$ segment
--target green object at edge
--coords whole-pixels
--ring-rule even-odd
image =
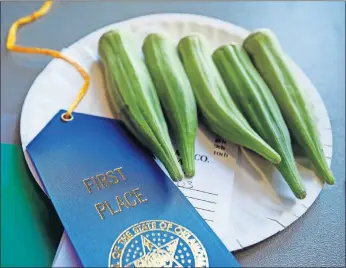
[[[51,267],[63,230],[62,226],[53,206],[35,181],[27,167],[25,161],[21,147],[17,145],[1,144],[1,267]]]

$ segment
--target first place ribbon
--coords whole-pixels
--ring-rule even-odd
[[[38,54],[45,55],[64,60],[76,68],[76,69],[81,75],[84,80],[84,83],[81,88],[76,98],[72,104],[71,104],[66,113],[62,114],[62,120],[67,121],[71,121],[73,118],[72,113],[78,105],[85,95],[89,87],[90,83],[90,77],[87,71],[75,61],[64,55],[60,52],[52,49],[33,47],[28,47],[16,45],[16,40],[18,28],[26,24],[32,23],[49,12],[53,3],[53,0],[45,1],[41,8],[30,15],[23,17],[14,22],[11,26],[9,32],[6,46],[9,51],[21,53],[34,54]]]

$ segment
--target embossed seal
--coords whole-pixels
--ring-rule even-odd
[[[121,233],[113,244],[109,255],[109,259],[108,263],[109,267],[208,267],[208,257],[205,248],[199,240],[191,231],[184,227],[173,222],[162,220],[153,220],[151,221],[144,221],[130,227]]]

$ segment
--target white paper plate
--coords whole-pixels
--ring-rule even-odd
[[[284,181],[272,165],[253,154],[247,153],[255,163],[261,167],[260,173],[250,165],[244,154],[239,154],[238,163],[233,189],[228,189],[232,195],[231,225],[228,233],[234,237],[234,242],[230,242],[226,246],[232,251],[255,244],[271,236],[287,227],[304,213],[312,204],[323,187],[322,183],[316,178],[313,172],[299,164],[299,166],[307,191],[307,198],[301,201],[294,198]],[[140,48],[144,37],[151,32],[165,32],[178,39],[190,33],[199,33],[205,35],[213,49],[221,45],[233,42],[241,42],[247,36],[248,31],[230,23],[206,17],[186,14],[158,14],[136,18],[111,25],[94,32],[73,44],[62,52],[70,56],[88,70],[92,77],[89,91],[75,111],[112,118],[111,112],[107,104],[101,72],[96,62],[98,58],[97,45],[99,37],[106,31],[114,28],[125,27],[135,32],[138,37],[138,48]],[[52,60],[37,78],[30,89],[23,106],[20,130],[23,150],[31,171],[40,185],[41,183],[25,151],[27,144],[39,133],[58,110],[67,108],[72,103],[78,92],[82,83],[80,75],[68,64],[60,60]],[[332,133],[328,114],[319,94],[306,77],[302,74],[307,84],[306,90],[313,108],[325,153],[330,166],[332,154]],[[298,163],[310,165],[302,158]]]

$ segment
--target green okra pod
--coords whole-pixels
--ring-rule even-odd
[[[209,128],[224,139],[242,146],[254,151],[270,161],[274,163],[278,163],[282,160],[278,153],[267,144],[251,127],[240,111],[228,92],[226,87],[214,63],[210,52],[205,40],[199,36],[195,35],[183,38],[179,43],[178,47],[182,60],[184,66],[192,87],[202,116]]]
[[[243,114],[254,129],[281,157],[281,162],[276,166],[297,198],[301,199],[305,198],[306,194],[305,188],[298,170],[296,164],[292,149],[290,135],[287,127],[280,110],[269,88],[252,63],[248,55],[244,49],[240,44],[231,44],[219,48],[214,52],[213,57],[215,63],[233,99],[238,103]]]
[[[195,142],[197,127],[197,110],[194,95],[189,81],[179,57],[176,46],[171,38],[158,34],[149,34],[146,38],[143,45],[143,52],[145,57],[145,61],[154,83],[161,103],[162,108],[168,120],[172,136],[175,140],[182,159],[183,169],[187,177],[192,177],[195,173]]]
[[[183,172],[176,156],[175,151],[171,142],[164,116],[160,104],[158,97],[149,73],[144,63],[137,52],[133,49],[131,44],[132,40],[128,33],[116,31],[110,31],[102,35],[99,41],[99,54],[104,70],[108,92],[119,116],[131,133],[162,162],[173,180],[180,180],[183,176]]]
[[[267,29],[261,29],[253,32],[246,38],[243,45],[250,56],[255,66],[271,90],[279,106],[290,132],[313,164],[316,170],[316,174],[328,184],[334,184],[335,180],[331,171],[328,166],[320,141],[317,126],[314,120],[307,100],[305,96],[306,89],[304,84],[297,72],[297,68],[302,73],[298,66],[293,66],[294,63],[284,51],[274,33]]]

